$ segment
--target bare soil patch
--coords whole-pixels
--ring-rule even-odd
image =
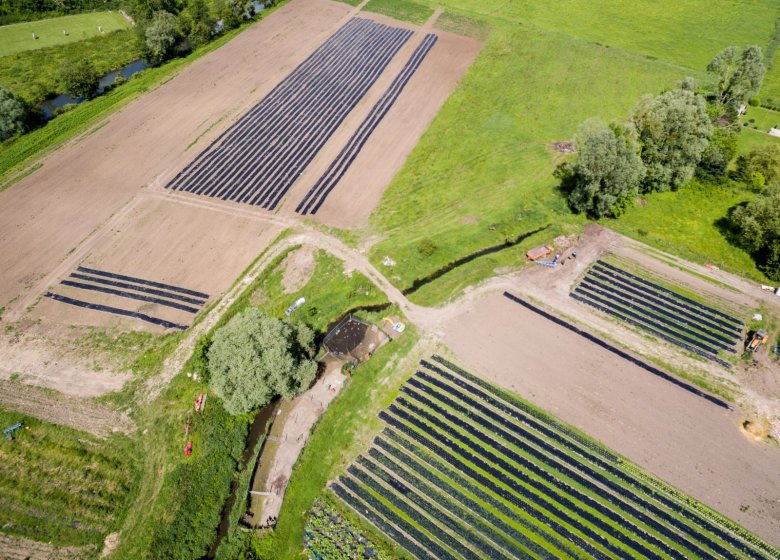
[[[305,245],[285,257],[284,266],[284,271],[281,283],[283,288],[283,292],[287,294],[294,293],[298,291],[304,287],[311,277],[316,265],[315,256],[316,251],[314,247],[309,245]]]
[[[90,236],[99,235],[101,226],[124,207],[145,187],[159,188],[205,145],[232,123],[235,117],[266,93],[332,31],[350,11],[350,6],[327,0],[294,0],[242,33],[226,45],[195,62],[176,77],[112,116],[104,127],[49,156],[41,169],[0,194],[0,244],[14,249],[0,254],[0,307],[30,289]]]
[[[20,537],[14,537],[0,533],[0,560],[78,560],[93,555],[95,550],[94,546],[58,548],[46,543],[34,541]]]
[[[103,438],[118,432],[129,434],[135,430],[135,423],[125,414],[121,413],[106,405],[24,384],[0,379],[0,405],[9,410],[13,410],[52,423],[70,427]]]
[[[518,394],[599,440],[657,476],[742,524],[774,544],[780,544],[780,499],[774,489],[780,488],[780,451],[774,446],[751,442],[740,433],[738,415],[724,411],[704,400],[652,375],[571,332],[509,301],[500,294],[492,294],[476,301],[473,307],[449,321],[443,341],[466,364],[485,378]]]
[[[246,267],[273,239],[279,230],[278,226],[246,217],[178,203],[175,198],[144,197],[94,248],[79,264],[87,267],[165,283],[207,293],[212,301],[228,288],[234,280]],[[135,319],[71,306],[43,298],[32,313],[33,318],[40,318],[49,323],[89,325],[161,332],[163,327]],[[137,311],[180,324],[189,325],[196,318],[194,314],[154,303],[140,301],[63,286],[56,282],[51,285],[52,291],[71,297],[110,306]],[[59,279],[65,278],[76,266],[67,266]]]
[[[341,227],[359,227],[365,224],[369,215],[378,203],[385,188],[400,168],[449,95],[481,50],[481,44],[476,40],[437,30],[438,41],[408,84],[396,102],[365,144],[352,165],[313,218],[321,223]],[[418,30],[401,50],[369,92],[324,147],[291,191],[281,212],[292,215],[296,206],[327,168],[404,65],[427,31],[380,15],[361,12],[360,17],[369,17],[393,26]]]

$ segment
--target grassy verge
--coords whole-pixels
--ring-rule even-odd
[[[123,436],[113,436],[107,440],[101,440],[88,434],[0,408],[0,424],[4,427],[23,421],[24,426],[16,432],[13,439],[0,438],[0,531],[62,546],[94,544],[101,545],[106,534],[117,529],[124,519],[127,504],[133,499],[139,469],[131,440]]]
[[[407,21],[419,25],[423,24],[434,12],[433,8],[408,0],[369,0],[362,10],[369,12],[373,12],[382,14],[403,21]]]
[[[118,12],[93,12],[1,26],[0,31],[0,58],[18,52],[68,44],[101,35],[98,27],[102,27],[105,33],[128,28],[129,24]],[[34,40],[33,33],[38,37]]]
[[[408,328],[401,338],[380,348],[369,361],[356,368],[351,378],[340,394],[331,404],[319,421],[297,462],[290,479],[276,529],[254,545],[260,558],[267,560],[300,558],[303,542],[303,531],[307,512],[328,481],[344,469],[359,451],[368,443],[367,439],[380,428],[381,423],[375,415],[393,400],[401,381],[393,372],[392,365],[408,355],[417,340],[417,335],[413,328]]]
[[[675,192],[655,193],[645,196],[643,205],[630,208],[619,220],[602,220],[603,224],[619,232],[665,251],[700,264],[712,263],[724,270],[745,275],[757,281],[766,282],[766,278],[758,269],[749,254],[729,242],[726,217],[731,209],[752,200],[756,195],[738,185],[723,185],[705,184],[695,180]]]
[[[70,61],[86,59],[92,62],[97,73],[101,75],[123,66],[141,56],[134,30],[119,30],[106,35],[87,39],[74,43],[20,52],[0,58],[0,84],[34,105],[62,92],[59,75],[63,65]]]
[[[748,128],[754,128],[761,132],[767,133],[772,127],[780,127],[780,112],[762,107],[751,107],[747,109],[746,113],[741,119],[742,123],[747,123]]]

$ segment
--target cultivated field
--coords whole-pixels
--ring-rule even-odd
[[[0,241],[16,249],[0,256],[0,307],[30,289],[42,293],[51,282],[40,283],[69,253],[102,233],[101,228],[113,214],[115,222],[132,209],[133,201],[143,187],[155,185],[159,176],[177,171],[194,155],[187,147],[197,142],[208,142],[248,103],[273,87],[287,72],[313,49],[348,12],[347,6],[326,1],[303,0],[285,6],[217,51],[197,61],[175,78],[131,105],[89,134],[47,158],[42,168],[0,194]]]
[[[0,408],[0,422],[4,427],[21,421],[25,425],[16,432],[13,439],[0,439],[0,486],[2,490],[0,501],[0,522],[4,532],[61,546],[100,545],[107,534],[121,523],[136,476],[135,458],[130,454],[129,439],[115,435],[111,441],[101,441],[90,435]]]
[[[489,384],[436,356],[421,362],[418,371],[402,387],[399,397],[380,416],[387,426],[367,454],[360,456],[332,488],[340,498],[418,559],[543,558],[713,558],[724,557],[777,558],[778,551],[717,514],[624,461],[605,448],[522,401],[502,394]]]
[[[776,544],[780,529],[780,508],[766,490],[780,485],[780,476],[776,470],[777,449],[752,443],[737,429],[740,418],[707,400],[608,351],[499,294],[478,299],[469,310],[451,319],[442,340],[462,360],[483,378],[520,395],[598,440],[648,471]]]
[[[18,23],[4,26],[0,26],[0,57],[24,51],[48,47],[80,41],[101,34],[99,27],[103,27],[103,34],[130,27],[128,21],[117,12],[98,12],[81,14],[45,19],[39,21]],[[38,37],[33,39],[33,33]]]

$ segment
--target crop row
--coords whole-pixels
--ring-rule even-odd
[[[674,518],[667,518],[665,511],[646,501],[643,497],[650,498],[679,517],[684,518],[696,527],[694,535],[714,551],[727,557],[733,554],[706,535],[718,538],[742,555],[752,558],[762,556],[744,540],[774,557],[773,549],[743,529],[722,517],[716,516],[706,507],[657,480],[633,468],[629,468],[615,456],[600,452],[600,446],[561,424],[547,415],[530,407],[523,402],[500,394],[486,382],[454,365],[438,356],[433,356],[435,360],[451,371],[446,371],[423,360],[420,364],[450,384],[443,383],[432,376],[422,377],[431,384],[460,398],[467,406],[478,408],[480,404],[489,405],[502,414],[487,414],[492,421],[504,420],[503,425],[539,446],[544,440],[555,445],[548,448],[559,458],[573,460],[578,457],[597,467],[590,470],[589,475],[616,492],[623,492],[626,497],[633,493],[634,500],[653,514],[676,526],[676,530],[687,532],[691,531]],[[602,470],[622,483],[617,485],[597,471]],[[479,410],[488,411],[483,405]],[[537,438],[534,431],[542,436]]]
[[[741,330],[744,325],[742,321],[718,310],[702,304],[697,301],[670,290],[612,265],[603,261],[598,261],[595,266],[601,269],[606,274],[625,282],[631,282],[636,286],[641,286],[643,290],[662,298],[676,306],[685,308],[689,310],[696,310],[702,314],[709,317],[711,321],[730,327],[734,330]]]
[[[548,472],[548,468],[553,468],[588,489],[623,513],[618,514],[600,509],[601,513],[614,521],[636,519],[678,545],[694,552],[698,558],[713,558],[712,554],[696,545],[696,536],[689,526],[668,513],[638,496],[633,489],[626,488],[610,477],[605,476],[592,466],[561,450],[520,425],[509,421],[504,417],[491,411],[477,402],[429,376],[420,372],[418,375],[445,390],[449,389],[463,404],[459,404],[448,397],[412,379],[408,382],[453,409],[468,407],[476,413],[466,413],[468,418],[533,457],[537,463],[546,465],[542,473]],[[651,541],[671,555],[678,554],[666,544],[650,536]],[[702,534],[706,543],[718,553],[729,553]],[[635,527],[636,533],[645,533],[642,529]],[[670,529],[665,524],[671,525],[675,529]],[[615,494],[605,492],[602,487]],[[628,513],[632,517],[623,517]]]
[[[585,283],[578,286],[573,293],[579,296],[578,300],[599,308],[605,308],[611,311],[611,314],[625,317],[626,321],[630,321],[634,324],[649,331],[661,332],[678,345],[683,344],[694,347],[710,355],[716,355],[718,351],[717,347],[694,336],[690,336],[682,333],[680,328],[658,316],[602,290],[595,289]]]
[[[703,328],[700,321],[686,318],[680,315],[677,310],[652,304],[639,297],[621,292],[612,285],[608,285],[589,275],[580,282],[580,287],[585,287],[590,291],[611,299],[623,306],[640,311],[647,317],[660,321],[680,332],[694,337],[713,346],[732,352],[738,337],[734,334],[727,336],[709,331]]]
[[[741,328],[737,328],[719,321],[701,313],[701,311],[685,304],[657,294],[629,280],[607,270],[601,269],[596,265],[588,273],[586,277],[595,280],[608,284],[611,289],[640,298],[647,302],[648,307],[653,305],[673,313],[677,317],[692,322],[710,330],[729,340],[737,339],[741,333]]]
[[[394,28],[365,19],[353,18],[300,65],[251,110],[203,151],[168,184],[168,188],[255,205],[273,210],[334,132],[378,78],[398,51],[412,34],[409,30]]]
[[[367,116],[323,174],[313,186],[296,208],[296,212],[304,215],[317,212],[329,194],[335,187],[350,167],[373,132],[395,103],[403,90],[437,40],[437,36],[433,34],[427,34],[400,72],[377,103],[372,108]]]

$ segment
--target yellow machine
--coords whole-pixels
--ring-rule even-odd
[[[768,334],[766,330],[761,329],[754,333],[753,337],[746,348],[746,352],[751,353],[757,351],[761,345],[766,344],[768,340]]]

